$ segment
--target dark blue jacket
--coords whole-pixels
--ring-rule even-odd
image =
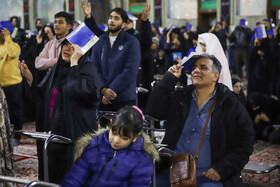
[[[92,50],[92,54],[90,60],[95,63],[98,69],[100,81],[100,89],[105,88],[104,87],[112,89],[117,95],[117,96],[114,102],[122,102],[131,101],[136,99],[136,82],[137,78],[138,68],[140,64],[141,57],[139,41],[134,37],[122,30],[117,37],[112,47],[111,46],[109,37],[109,33],[107,32],[100,36],[100,40],[95,44]]]
[[[74,187],[83,186],[90,187],[94,186],[103,187],[149,187],[152,181],[153,173],[153,156],[156,160],[158,154],[152,142],[147,139],[147,135],[141,136],[133,143],[132,143],[126,148],[117,151],[112,148],[108,138],[109,134],[108,130],[98,135],[93,134],[84,136],[83,138],[78,141],[75,154],[81,154],[76,152],[83,151],[81,157],[76,161],[71,170],[66,176],[61,185],[67,187],[76,186]]]

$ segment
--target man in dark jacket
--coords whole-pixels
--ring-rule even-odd
[[[247,27],[247,22],[245,19],[241,19],[240,22],[240,24],[238,25],[230,36],[230,42],[234,43],[235,49],[234,53],[235,61],[235,68],[236,72],[241,79],[243,77],[242,72],[242,66],[245,65],[246,69],[246,76],[248,76],[248,68],[249,54],[249,50],[248,52],[250,40],[253,34],[250,28]]]
[[[93,46],[90,61],[96,64],[98,71],[99,75],[101,92],[102,96],[102,102],[100,105],[99,110],[116,111],[126,105],[131,105],[135,104],[136,98],[136,83],[138,68],[140,64],[141,55],[139,41],[134,37],[129,34],[122,29],[123,23],[126,23],[128,18],[126,12],[120,8],[116,8],[111,10],[108,22],[108,31],[101,35],[99,41]]]
[[[197,59],[192,58],[195,62],[191,73],[192,79],[192,85],[186,87],[182,90],[173,90],[180,77],[182,67],[177,65],[170,67],[164,77],[156,86],[151,94],[147,108],[147,113],[159,119],[166,119],[166,132],[162,143],[167,144],[170,149],[174,150],[176,154],[187,153],[195,154],[206,117],[214,100],[217,100],[207,126],[204,137],[198,157],[197,168],[197,175],[198,185],[231,187],[242,186],[242,182],[240,176],[240,172],[248,161],[249,157],[253,150],[254,136],[254,132],[252,122],[249,115],[244,107],[226,86],[217,82],[219,78],[221,69],[221,64],[213,55],[203,54],[196,57]],[[168,168],[158,173],[157,182],[158,186],[170,186],[168,179],[169,179]],[[161,163],[158,165],[168,167],[168,164]]]
[[[151,24],[148,18],[150,13],[150,5],[146,4],[141,17],[140,30],[136,30],[132,18],[133,15],[128,12],[131,17],[128,16],[127,22],[124,22],[123,25],[124,31],[125,31],[138,39],[140,44],[141,54],[141,61],[138,73],[137,81],[137,85],[145,88],[150,91],[151,87],[151,83],[153,80],[153,74],[152,69],[153,64],[152,51],[150,48],[152,44],[152,33]],[[95,21],[94,17],[92,15],[91,6],[90,2],[86,5],[84,0],[82,0],[82,7],[85,18],[84,23],[98,36],[100,36],[105,33],[105,32],[98,28],[98,26]],[[138,99],[138,104],[140,107],[144,107],[147,101],[148,95],[145,93],[138,93],[139,101]]]

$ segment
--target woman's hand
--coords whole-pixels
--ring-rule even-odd
[[[33,80],[33,76],[27,65],[26,66],[24,59],[22,62],[18,61],[18,64],[20,68],[22,74],[25,78],[26,79],[29,86],[31,87]]]
[[[77,65],[78,65],[78,61],[82,55],[83,55],[82,50],[77,44],[72,44],[73,49],[74,47],[74,52],[70,60],[71,62],[71,67]]]

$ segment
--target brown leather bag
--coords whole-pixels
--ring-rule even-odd
[[[174,156],[171,161],[170,172],[170,182],[172,187],[196,187],[197,185],[197,162],[198,156],[203,139],[206,128],[212,111],[216,102],[216,100],[214,100],[208,113],[201,135],[197,150],[195,156],[189,153],[181,154]]]

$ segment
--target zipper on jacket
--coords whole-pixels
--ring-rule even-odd
[[[118,160],[116,159],[108,175],[106,179],[106,181],[108,181],[111,175],[114,171],[117,164]]]
[[[110,160],[111,161],[116,155],[116,151],[115,149],[113,156],[106,161],[102,167],[100,172],[96,180],[93,185],[93,187],[97,186],[96,185],[99,181],[106,167],[106,166]],[[111,170],[110,172],[109,176],[111,174]],[[112,169],[114,166],[113,164],[113,166]]]

